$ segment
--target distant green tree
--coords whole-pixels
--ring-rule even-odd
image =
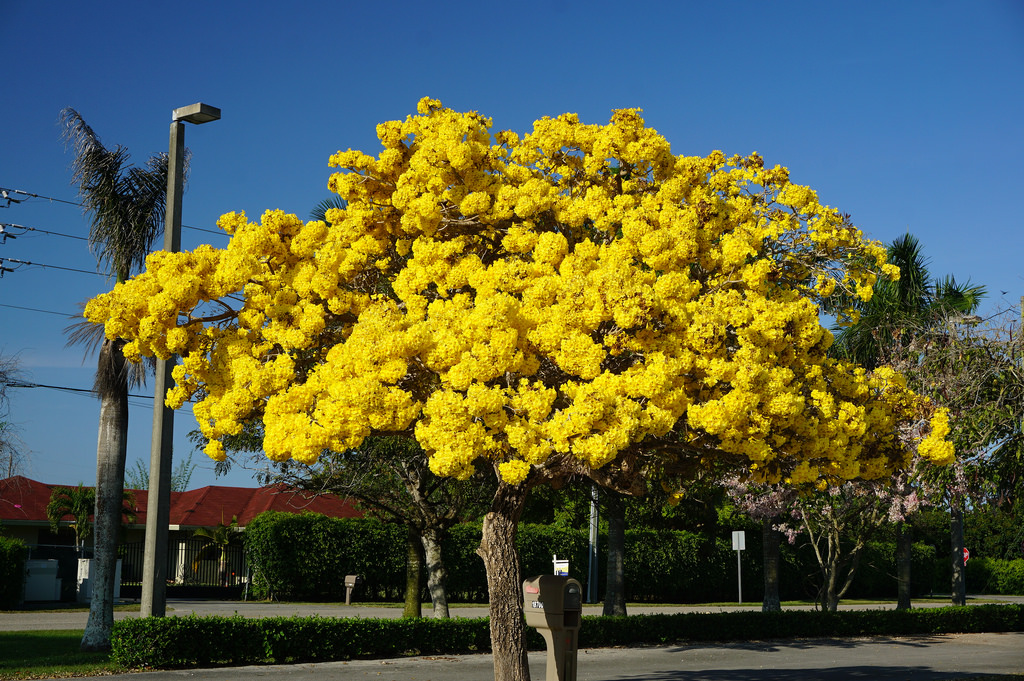
[[[17,428],[8,420],[9,410],[8,388],[19,379],[19,365],[15,357],[0,355],[0,477],[11,477],[21,472],[24,463],[25,451],[17,435]]]
[[[974,314],[985,295],[985,287],[957,282],[953,275],[932,279],[919,241],[908,233],[892,241],[888,248],[888,261],[900,268],[900,277],[896,280],[881,276],[875,285],[871,299],[865,302],[852,301],[860,314],[856,323],[838,329],[832,351],[835,356],[854,361],[870,369],[885,365],[893,366],[913,380],[923,347],[917,340],[933,335],[947,326],[951,320]],[[910,566],[912,538],[907,524],[900,520],[897,524],[897,566],[899,590],[898,607],[903,610],[910,607]],[[955,496],[950,500],[954,535],[962,536],[963,498]],[[963,590],[963,566],[954,560],[954,604],[962,604],[964,599],[955,595]],[[953,539],[953,554],[962,553],[962,540]],[[915,385],[913,389],[928,392],[929,385]],[[933,343],[926,349],[933,352],[937,348]]]
[[[197,467],[193,462],[193,452],[189,452],[187,459],[180,461],[172,472],[170,488],[172,492],[183,492],[187,490],[193,473]],[[147,490],[149,482],[149,469],[142,458],[135,460],[134,467],[126,469],[125,480],[125,485],[130,489]]]
[[[62,487],[56,487],[52,489],[50,499],[46,508],[46,512],[52,532],[57,532],[61,521],[70,516],[72,520],[69,526],[74,531],[77,550],[80,557],[84,554],[85,542],[91,537],[93,528],[91,517],[94,513],[95,503],[95,488],[86,488],[80,482],[76,488]]]
[[[215,527],[207,528],[198,528],[193,532],[193,536],[206,542],[206,546],[197,558],[197,563],[210,555],[217,555],[219,562],[219,577],[221,586],[228,586],[227,571],[227,552],[229,545],[240,542],[241,536],[238,531],[237,516],[233,516],[229,524],[222,522]],[[193,571],[196,572],[196,565],[193,565]]]

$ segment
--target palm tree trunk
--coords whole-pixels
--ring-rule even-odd
[[[89,615],[81,644],[82,651],[109,651],[112,627],[118,535],[121,517],[128,422],[128,390],[124,369],[125,360],[121,351],[122,341],[105,340],[100,353],[97,386],[101,398],[97,453],[96,507],[94,523],[94,546],[92,595]]]
[[[433,617],[438,620],[450,617],[446,589],[446,581],[447,575],[443,560],[441,546],[442,532],[436,528],[427,528],[422,532],[421,537],[427,574],[427,584],[433,608]]]
[[[403,617],[422,618],[422,610],[420,596],[420,588],[422,577],[422,558],[420,550],[420,538],[418,533],[412,526],[408,526],[406,540],[407,556],[406,571],[405,600],[403,612]]]
[[[965,564],[963,559],[964,539],[964,509],[962,496],[956,496],[951,501],[951,534],[952,588],[952,606],[966,606],[966,598]]]
[[[911,610],[911,570],[912,548],[912,536],[909,523],[899,521],[896,525],[897,553],[898,610]]]
[[[518,523],[529,490],[524,484],[514,485],[500,482],[483,523],[481,544],[477,551],[484,561],[488,583],[491,643],[493,652],[495,681],[531,681],[527,658],[523,613],[521,568],[515,542]]]
[[[625,552],[625,505],[621,496],[613,491],[605,496],[608,520],[608,533],[606,591],[602,614],[606,616],[626,616],[624,560]]]
[[[781,610],[779,568],[780,570],[780,534],[772,526],[772,519],[766,517],[762,523],[762,541],[764,593],[762,607],[762,612],[775,612]]]

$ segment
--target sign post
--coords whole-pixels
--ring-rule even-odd
[[[745,550],[745,531],[733,531],[732,536],[732,544],[733,548],[737,553],[738,596],[738,602],[742,605],[742,587],[741,564],[741,551]]]

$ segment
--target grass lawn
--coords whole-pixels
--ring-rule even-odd
[[[0,632],[0,679],[27,679],[103,675],[128,671],[109,662],[109,653],[87,653],[79,651],[83,630]]]

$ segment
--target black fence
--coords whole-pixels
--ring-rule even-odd
[[[194,538],[181,543],[172,541],[168,554],[166,573],[168,584],[213,587],[242,587],[246,581],[247,569],[244,552],[241,546],[233,544],[220,546]],[[142,583],[144,547],[143,541],[119,545],[119,556],[122,560],[121,580],[123,586],[136,586]]]

